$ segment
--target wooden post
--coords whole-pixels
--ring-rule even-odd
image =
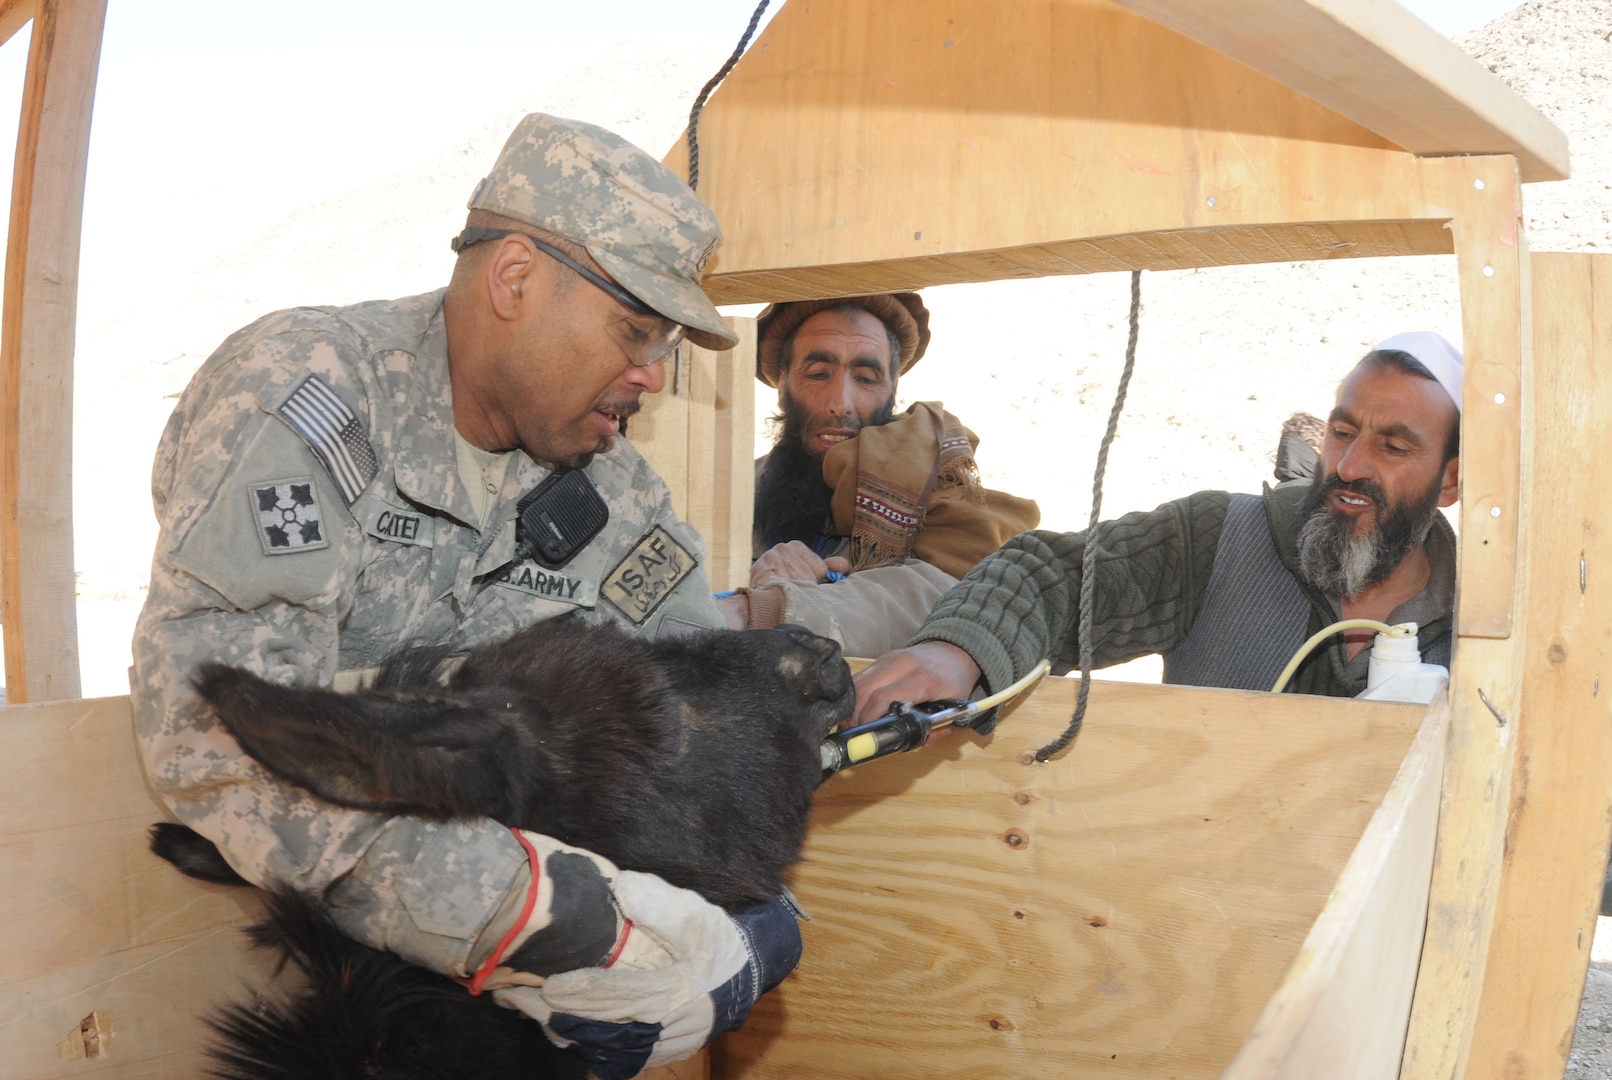
[[[76,623],[72,512],[72,378],[82,206],[91,114],[106,0],[37,0],[16,154],[0,328],[0,618],[4,625],[6,692],[11,702],[77,698],[80,694]]]
[[[1531,506],[1523,545],[1528,582],[1522,703],[1515,736],[1517,748],[1507,811],[1502,874],[1466,1076],[1474,1080],[1531,1080],[1563,1076],[1592,945],[1612,826],[1612,732],[1600,678],[1612,673],[1612,537],[1600,506],[1612,460],[1612,256],[1551,254],[1532,256],[1534,366],[1528,384],[1533,414]]]
[[[1523,379],[1533,344],[1528,335],[1528,268],[1520,225],[1521,195],[1513,158],[1464,158],[1443,193],[1452,211],[1462,295],[1464,370],[1461,463],[1461,553],[1450,693],[1452,722],[1426,932],[1401,1077],[1434,1080],[1461,1075],[1467,1064],[1492,935],[1506,839],[1507,797],[1517,759],[1517,720],[1521,712],[1527,578],[1518,568],[1519,522],[1529,521],[1526,476],[1532,436]]]
[[[728,322],[741,339],[735,349],[717,352],[684,343],[677,358],[667,359],[667,385],[660,394],[646,400],[644,410],[630,422],[631,439],[670,487],[679,516],[697,529],[707,546],[706,570],[712,589],[719,591],[747,583],[754,486],[753,463],[755,320],[729,317]]]
[[[734,349],[716,353],[696,348],[695,398],[702,422],[691,423],[688,434],[689,486],[688,513],[709,545],[708,570],[712,587],[719,591],[747,584],[754,496],[755,324],[752,318],[729,318],[729,322],[741,339]]]

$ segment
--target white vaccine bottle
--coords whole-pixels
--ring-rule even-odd
[[[1449,673],[1445,667],[1422,662],[1419,650],[1416,623],[1407,623],[1395,628],[1407,631],[1399,637],[1379,632],[1375,637],[1370,655],[1366,690],[1356,696],[1360,699],[1428,704],[1441,689],[1448,685]]]

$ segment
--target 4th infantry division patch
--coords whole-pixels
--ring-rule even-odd
[[[307,551],[329,547],[329,541],[324,531],[316,487],[311,476],[264,482],[253,482],[248,489],[263,551],[268,555]]]

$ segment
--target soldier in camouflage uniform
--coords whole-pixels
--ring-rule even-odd
[[[344,932],[432,969],[496,988],[607,962],[660,971],[618,991],[602,971],[579,985],[502,991],[564,1041],[622,1043],[619,1031],[589,1028],[598,1015],[639,1022],[625,1055],[598,1057],[601,1076],[684,1057],[749,1005],[709,994],[758,964],[733,920],[695,895],[550,840],[487,821],[446,824],[337,808],[272,778],[208,714],[188,683],[199,663],[225,661],[277,681],[327,684],[411,641],[447,642],[464,649],[557,614],[618,620],[647,635],[723,625],[702,567],[700,538],[675,517],[666,487],[618,429],[665,380],[660,361],[683,335],[709,348],[731,348],[736,339],[698,285],[721,236],[713,215],[680,180],[634,146],[597,127],[535,114],[523,120],[474,194],[448,289],[392,301],[275,312],[231,336],[199,370],[168,422],[154,465],[153,496],[161,527],[149,593],[134,639],[133,705],[151,783],[183,822],[212,840],[244,877],[320,895]],[[517,501],[560,465],[583,468],[608,508],[608,524],[569,561],[554,569],[517,555]],[[768,914],[769,931],[799,952],[793,918]]]

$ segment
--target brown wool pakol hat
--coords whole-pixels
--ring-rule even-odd
[[[722,234],[714,213],[694,195],[685,182],[639,148],[607,130],[588,123],[535,113],[526,116],[513,130],[492,169],[473,192],[467,205],[526,223],[579,243],[619,284],[658,313],[685,326],[688,339],[713,351],[731,349],[738,339],[700,287],[704,271],[721,243]]]
[[[899,373],[905,373],[922,357],[930,340],[929,313],[916,291],[813,300],[772,303],[757,316],[757,378],[770,387],[776,387],[784,364],[783,343],[804,321],[821,311],[848,306],[862,308],[881,320],[895,335],[900,344]]]

